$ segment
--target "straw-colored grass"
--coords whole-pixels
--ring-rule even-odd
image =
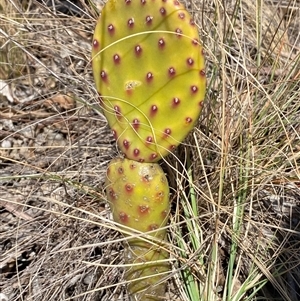
[[[161,164],[167,173],[172,189],[172,209],[168,232],[171,272],[167,279],[166,300],[200,301],[275,300],[294,301],[300,299],[300,106],[300,24],[299,1],[263,1],[259,0],[211,1],[186,1],[188,8],[195,18],[206,51],[208,84],[205,105],[198,125],[180,147]],[[102,1],[63,1],[67,5],[64,9],[53,1],[32,1],[0,0],[0,277],[0,300],[84,300],[127,301],[123,254],[124,239],[111,217],[103,189],[103,182],[107,164],[118,152],[104,117],[100,112],[91,72],[90,57],[92,34]]]

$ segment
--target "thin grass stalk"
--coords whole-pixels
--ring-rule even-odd
[[[200,242],[197,234],[198,228],[195,222],[197,219],[197,215],[194,215],[193,209],[191,211],[192,206],[190,206],[189,201],[190,201],[189,197],[185,194],[183,187],[181,187],[182,195],[182,203],[184,215],[185,220],[188,232],[188,237],[192,244],[192,250],[195,251],[200,249]],[[194,277],[190,267],[187,265],[182,271],[182,275],[184,286],[185,291],[187,295],[191,301],[198,300],[199,296],[199,287],[195,278]],[[181,246],[183,251],[181,255],[186,258],[186,246],[182,244]],[[183,236],[182,239],[183,242]],[[190,196],[191,198],[191,193]]]
[[[249,170],[250,154],[250,148],[248,148],[245,159],[242,152],[240,156],[239,171],[239,182],[242,186],[238,193],[237,200],[234,204],[234,208],[232,226],[233,227],[232,232],[230,254],[227,275],[228,285],[224,287],[228,288],[227,293],[223,294],[226,296],[227,294],[226,300],[229,301],[233,294],[232,290],[234,286],[233,279],[236,279],[237,277],[238,268],[236,268],[236,272],[234,272],[234,268],[236,261],[237,251],[238,251],[241,239],[241,232],[243,225],[244,208],[248,187]],[[240,145],[244,145],[243,137],[240,137]],[[243,166],[245,161],[246,164],[244,168]]]
[[[263,4],[262,0],[256,0],[256,33],[257,51],[257,66],[259,69],[261,62],[261,48],[262,30],[262,14]]]

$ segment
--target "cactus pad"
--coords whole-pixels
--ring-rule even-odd
[[[146,232],[157,229],[166,225],[169,209],[169,186],[165,175],[160,166],[156,163],[142,163],[127,159],[115,158],[110,163],[108,167],[105,187],[107,196],[113,215],[115,221],[125,226],[132,228],[141,232]],[[165,231],[164,229],[159,237],[163,239]],[[159,231],[155,231],[155,236],[158,237]]]
[[[157,163],[142,163],[127,159],[115,158],[109,164],[107,171],[105,187],[107,196],[113,216],[114,220],[120,224],[130,228],[123,228],[130,233],[130,229],[137,230],[141,232],[149,232],[149,236],[155,237],[154,241],[148,240],[143,240],[139,236],[128,238],[128,244],[125,248],[125,264],[134,264],[126,270],[125,278],[129,282],[128,287],[128,291],[134,300],[148,301],[161,300],[165,292],[165,281],[161,281],[165,276],[169,269],[168,258],[168,252],[161,247],[166,235],[166,229],[160,229],[167,224],[170,206],[169,201],[169,188],[167,180],[163,171]],[[157,262],[160,260],[166,260],[163,262]]]
[[[198,30],[190,15],[177,0],[109,0],[103,9],[95,29],[92,50],[92,60],[93,74],[101,105],[109,124],[112,129],[120,149],[128,159],[143,162],[155,162],[168,154],[182,141],[194,126],[200,114],[205,93],[205,85],[204,56],[199,40]]]

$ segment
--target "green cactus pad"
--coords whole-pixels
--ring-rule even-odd
[[[198,30],[190,15],[178,1],[170,0],[109,0],[103,9],[95,29],[92,50],[92,65],[96,88],[99,94],[99,100],[109,124],[112,129],[120,149],[127,158],[142,162],[155,162],[167,155],[180,143],[193,128],[200,114],[205,94],[205,88],[206,82],[203,50],[199,42]]]
[[[156,163],[142,163],[127,159],[119,158],[115,158],[110,163],[107,170],[106,182],[105,184],[107,197],[113,214],[114,220],[119,223],[126,226],[142,232],[146,232],[157,229],[166,225],[168,219],[169,207],[169,187],[168,182],[164,173],[160,166]],[[151,235],[157,236],[159,231],[162,232],[159,238],[164,238],[165,230],[160,230]]]
[[[122,225],[126,226],[125,230],[130,233],[130,228],[142,232],[146,232],[150,236],[155,237],[155,240],[143,240],[138,236],[128,239],[128,244],[125,248],[125,264],[133,264],[144,263],[141,265],[134,265],[126,270],[125,278],[129,282],[128,287],[128,291],[134,300],[149,301],[162,300],[158,298],[163,296],[165,291],[165,281],[160,281],[165,278],[170,266],[167,261],[169,255],[167,251],[160,246],[165,239],[166,233],[166,229],[161,229],[168,221],[168,217],[170,208],[169,195],[169,186],[165,175],[160,166],[156,163],[142,163],[132,160],[119,158],[115,158],[110,163],[107,170],[106,181],[105,185],[107,198],[115,221]],[[147,278],[139,280],[142,276]],[[160,260],[165,260],[164,262],[157,262]]]

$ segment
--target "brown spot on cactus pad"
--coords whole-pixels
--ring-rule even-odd
[[[136,45],[135,48],[135,53],[138,58],[141,54],[142,52],[142,49],[140,45]]]
[[[192,122],[192,118],[188,117],[185,119],[186,123],[186,124],[190,124]]]
[[[108,197],[111,201],[115,201],[117,198],[117,196],[114,190],[110,187],[110,189],[109,187],[107,191]]]
[[[200,70],[200,75],[203,77],[207,76],[206,75],[205,70],[201,69],[203,70]]]
[[[153,137],[152,136],[148,136],[146,139],[146,143],[149,144],[153,142]]]
[[[152,105],[150,109],[150,115],[152,118],[155,114],[156,116],[156,114],[158,111],[158,107],[156,105]]]
[[[124,212],[120,212],[119,215],[120,222],[124,224],[127,224],[129,220],[129,216]]]
[[[93,42],[93,47],[97,49],[99,47],[99,43],[97,39],[94,39]]]
[[[192,66],[194,64],[194,60],[192,58],[188,58],[187,60],[187,64],[190,66]]]
[[[102,70],[100,73],[101,78],[104,79],[106,76],[106,72]]]
[[[175,31],[177,36],[180,37],[182,36],[182,30],[179,28],[178,27]]]
[[[182,12],[181,11],[178,15],[179,18],[183,20],[185,18],[185,14]]]
[[[145,21],[148,25],[151,25],[152,24],[153,16],[148,16],[150,15],[146,16]]]
[[[161,213],[162,218],[164,219],[168,216],[169,212],[167,210],[163,210]]]
[[[133,184],[128,183],[125,185],[125,189],[126,191],[131,193],[131,191],[132,193],[134,188]]]
[[[140,150],[136,148],[133,150],[133,153],[134,157],[138,157],[140,153]]]
[[[158,156],[158,154],[156,153],[152,153],[149,158],[150,160],[148,161],[152,162],[150,161],[155,161],[155,160]]]
[[[132,125],[135,130],[137,131],[139,128],[140,123],[138,119],[136,118],[134,119],[133,120]]]
[[[103,69],[100,73],[100,75],[101,79],[105,82],[107,82],[107,75],[105,71]]]
[[[128,27],[132,28],[134,25],[134,18],[129,18],[131,19],[128,19],[127,23]]]
[[[177,107],[180,103],[180,99],[178,97],[174,97],[172,102],[172,106],[175,107]]]
[[[173,76],[177,73],[176,72],[174,67],[170,67],[168,70],[168,74],[171,76]]]
[[[147,82],[151,82],[153,79],[153,73],[152,72],[148,72],[146,75],[146,80]]]
[[[128,140],[124,139],[126,140],[123,140],[123,146],[126,148],[124,149],[129,149],[130,144]]]
[[[108,31],[110,35],[113,35],[115,31],[115,26],[114,28],[113,24],[109,24],[107,27]]]
[[[163,7],[162,6],[159,10],[160,13],[163,17],[166,13],[166,9]]]
[[[159,48],[163,49],[165,45],[165,42],[163,38],[161,38],[158,40],[158,44]]]
[[[119,64],[120,62],[120,56],[117,54],[116,53],[113,57],[113,59],[115,64]]]
[[[122,116],[120,107],[116,105],[114,107],[114,111],[117,118],[120,119],[121,119]]]
[[[146,174],[144,175],[143,175],[141,179],[142,179],[143,182],[147,182],[151,181],[151,177],[147,174]]]
[[[129,166],[130,168],[131,169],[135,169],[136,167],[136,165],[133,161],[132,164],[131,162]]]
[[[198,89],[198,87],[194,85],[192,87],[191,85],[191,90],[192,94],[193,94],[197,93]]]
[[[159,227],[157,224],[153,224],[149,225],[148,230],[149,228],[149,231],[157,230]]]
[[[139,205],[138,208],[138,213],[142,215],[148,214],[150,210],[149,206],[147,205]]]
[[[166,138],[170,136],[171,134],[171,129],[170,128],[166,128],[164,131],[164,138]]]
[[[160,191],[156,193],[156,201],[157,201],[161,202],[164,198],[164,192],[162,191]]]

